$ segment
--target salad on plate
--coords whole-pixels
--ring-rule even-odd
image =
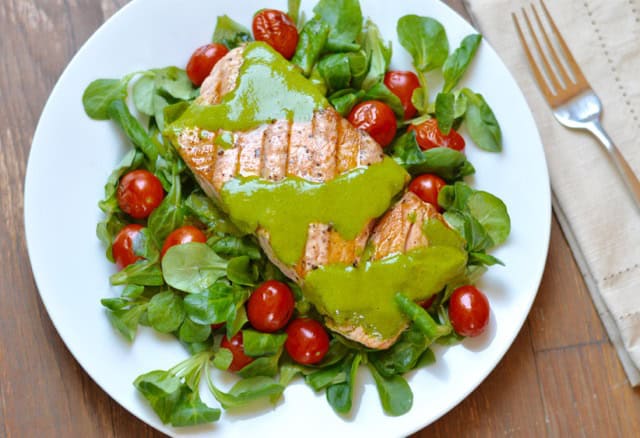
[[[111,324],[128,340],[134,341],[139,324],[174,336],[191,356],[169,370],[154,370],[139,376],[133,383],[164,423],[180,427],[218,421],[222,410],[204,403],[199,393],[206,386],[225,411],[265,398],[276,404],[292,379],[301,378],[316,392],[324,392],[328,403],[339,415],[351,412],[357,369],[367,367],[376,383],[383,412],[396,417],[412,408],[413,395],[405,374],[434,362],[433,343],[449,345],[483,332],[491,317],[488,296],[473,285],[489,266],[503,263],[487,252],[507,239],[511,227],[506,207],[500,199],[463,182],[476,171],[463,152],[468,145],[458,130],[465,130],[474,146],[492,153],[501,151],[501,128],[482,94],[460,85],[482,39],[472,33],[451,51],[444,26],[433,18],[408,14],[397,21],[398,41],[413,59],[414,72],[390,69],[392,48],[371,20],[365,20],[358,0],[319,0],[310,18],[299,12],[299,1],[292,0],[287,12],[268,8],[257,11],[249,28],[225,15],[218,17],[211,43],[195,49],[185,69],[173,66],[135,72],[120,79],[98,79],[88,85],[83,96],[84,111],[93,119],[114,121],[133,145],[107,180],[97,233],[106,248],[106,257],[119,268],[109,283],[122,287],[119,296],[101,300]],[[213,369],[234,373],[237,380],[228,390],[213,378]]]

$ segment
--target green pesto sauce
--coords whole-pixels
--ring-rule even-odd
[[[236,88],[224,96],[218,105],[203,105],[193,104],[168,128],[176,133],[183,128],[196,127],[213,131],[220,129],[231,131],[246,131],[277,120],[289,120],[299,122],[311,121],[314,111],[328,107],[329,103],[316,87],[301,74],[299,70],[268,45],[261,42],[252,42],[247,45],[243,53],[243,63],[240,69]]]
[[[235,178],[224,184],[221,194],[223,203],[231,218],[246,232],[254,232],[259,225],[269,232],[271,245],[277,257],[288,265],[294,265],[302,256],[307,238],[308,225],[312,223],[332,224],[333,228],[345,239],[354,239],[371,219],[378,217],[388,209],[394,196],[402,190],[407,176],[405,170],[388,156],[382,162],[349,171],[326,183],[316,183],[293,177],[288,177],[278,182],[274,182],[258,177]]]
[[[458,233],[446,227],[439,221],[434,219],[426,223],[423,230],[430,242],[430,246],[412,250],[406,253],[392,255],[381,260],[365,262],[356,267],[349,265],[336,264],[322,267],[308,274],[303,287],[303,291],[308,300],[315,305],[318,310],[340,324],[361,325],[368,334],[382,338],[388,338],[398,333],[409,320],[399,309],[394,299],[395,292],[401,292],[413,300],[423,300],[442,290],[447,283],[464,273],[467,260],[467,254],[464,249],[464,241]]]
[[[233,133],[229,131],[221,131],[215,138],[213,142],[214,144],[223,148],[224,149],[229,149],[234,146],[234,142]]]

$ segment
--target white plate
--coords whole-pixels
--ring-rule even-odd
[[[96,204],[101,199],[106,178],[127,149],[127,142],[112,123],[92,121],[84,114],[80,99],[85,86],[98,77],[119,78],[129,72],[168,65],[185,66],[193,49],[209,41],[218,15],[225,13],[244,24],[249,24],[253,13],[264,6],[286,9],[286,1],[230,0],[137,0],[125,7],[100,28],[79,51],[60,78],[45,107],[33,141],[25,183],[25,221],[27,241],[34,274],[43,301],[58,332],[81,366],[110,396],[143,421],[166,433],[178,436],[203,436],[215,431],[226,436],[249,436],[254,432],[266,437],[299,432],[309,435],[338,436],[356,432],[360,436],[397,436],[410,434],[442,416],[476,388],[501,359],[522,326],[538,289],[546,258],[550,228],[550,194],[544,154],[532,116],[517,85],[492,48],[483,41],[464,83],[487,98],[502,126],[505,150],[500,154],[485,153],[470,145],[466,152],[478,171],[470,183],[501,197],[509,208],[513,226],[510,239],[493,253],[508,265],[491,269],[480,285],[490,299],[492,310],[490,327],[484,335],[450,348],[436,348],[437,364],[408,375],[415,399],[411,412],[396,418],[384,415],[368,371],[359,373],[352,417],[343,418],[334,414],[322,395],[316,395],[299,380],[285,391],[285,400],[275,407],[255,406],[240,413],[225,413],[216,425],[177,430],[163,425],[131,384],[137,375],[155,369],[166,369],[188,356],[177,342],[143,327],[131,346],[111,328],[98,299],[118,294],[107,282],[114,268],[104,257],[104,249],[95,236],[95,225],[102,216]],[[387,0],[362,0],[363,12],[378,24],[384,36],[394,42],[393,67],[409,68],[409,58],[396,40],[396,18],[408,13],[433,16],[446,26],[452,49],[474,29],[441,2],[417,0],[396,1],[391,9]],[[308,15],[317,0],[307,0],[302,3]],[[216,404],[204,390],[203,396],[212,406]]]

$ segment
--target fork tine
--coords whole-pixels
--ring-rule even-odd
[[[575,79],[575,84],[582,86],[588,85],[588,84],[581,70],[563,38],[560,33],[547,8],[543,0],[539,0],[541,5],[554,34],[558,41]]]
[[[512,17],[527,58],[531,67],[533,71],[534,76],[545,97],[549,101],[554,97],[545,79],[537,65],[532,55],[526,40],[524,36],[517,17],[515,13],[512,13]]]
[[[524,8],[522,8],[526,24],[536,47],[541,60],[546,71],[549,79],[557,94],[559,90],[563,88],[558,81],[554,72],[550,65],[543,49],[540,43],[536,33],[533,29],[531,22]]]
[[[532,2],[531,7],[533,12],[538,26],[541,31],[552,59],[555,64],[566,87],[573,81],[569,77],[562,63],[559,58],[555,49],[543,25],[539,15],[536,8]]]

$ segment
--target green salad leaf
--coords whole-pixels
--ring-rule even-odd
[[[108,113],[109,107],[113,101],[125,99],[127,95],[127,91],[128,81],[116,79],[97,79],[89,84],[85,90],[82,97],[82,101],[86,114],[93,119],[98,120],[108,120],[110,117]]]
[[[158,263],[147,260],[141,260],[124,268],[124,269],[119,272],[114,274],[109,278],[112,285],[125,285],[130,284],[146,286],[162,286],[164,283],[162,271]]]
[[[347,374],[345,371],[343,364],[339,363],[331,366],[320,369],[305,376],[305,382],[317,392],[330,386],[343,383],[347,381]]]
[[[377,26],[369,19],[367,19],[362,33],[362,48],[367,55],[368,61],[368,71],[360,86],[363,90],[368,90],[375,85],[382,82],[389,66],[392,54],[391,43],[384,41]]]
[[[131,342],[134,340],[140,320],[143,314],[147,309],[149,303],[143,302],[132,302],[128,304],[126,308],[120,305],[116,306],[113,306],[114,303],[109,301],[102,301],[102,304],[109,309],[107,312],[107,316],[113,327],[117,329],[127,340]]]
[[[135,379],[134,385],[150,404],[163,423],[179,427],[214,422],[218,420],[221,414],[220,409],[208,407],[200,398],[198,389],[201,376],[203,372],[208,376],[208,363],[211,356],[210,352],[205,351],[197,354],[180,363],[168,371],[156,370],[142,375]]]
[[[411,54],[414,66],[418,72],[427,72],[440,67],[444,64],[448,56],[449,50],[449,44],[445,29],[442,24],[433,18],[414,15],[405,15],[398,20],[397,27],[397,32],[400,44]]]
[[[432,343],[432,339],[423,333],[414,323],[407,330],[403,332],[398,341],[388,349],[369,353],[368,357],[370,362],[383,377],[390,377],[403,374],[415,368],[419,361]]]
[[[496,264],[503,264],[500,260],[486,253],[486,251],[504,242],[510,233],[510,220],[506,206],[499,198],[487,192],[475,190],[461,182],[457,182],[453,185],[443,187],[438,197],[438,203],[446,210],[444,214],[446,220],[453,227],[465,238],[467,250],[469,254],[469,264],[492,266]]]
[[[253,40],[249,29],[233,20],[226,15],[222,15],[217,18],[216,26],[212,38],[212,42],[222,44],[226,46],[230,50],[235,48],[242,44]]]
[[[226,322],[235,310],[235,296],[231,287],[221,283],[217,283],[212,287],[200,293],[194,293],[187,295],[184,299],[184,304],[186,313],[191,320],[199,324],[216,324]]]
[[[154,295],[151,299],[147,310],[149,323],[157,331],[163,333],[170,333],[178,329],[182,324],[185,318],[186,313],[184,307],[183,299],[177,294],[169,290]]]
[[[383,410],[388,414],[392,416],[399,416],[405,414],[411,409],[413,402],[413,394],[406,380],[401,375],[394,375],[390,377],[385,377],[378,373],[374,366],[369,366],[371,373],[374,378]]]
[[[172,183],[171,188],[160,204],[151,214],[148,219],[148,228],[157,240],[157,242],[164,242],[165,238],[174,230],[182,226],[184,215],[182,205],[181,184],[179,175],[174,174],[172,178]]]
[[[399,307],[414,323],[416,327],[426,335],[428,339],[432,342],[438,338],[449,334],[452,328],[440,325],[436,323],[428,312],[419,305],[414,302],[401,293],[396,293],[395,300]]]
[[[109,105],[107,111],[109,118],[117,123],[131,141],[147,158],[152,166],[156,161],[159,155],[159,146],[157,141],[153,139],[141,125],[139,121],[132,115],[126,103],[123,99],[115,99]]]
[[[475,144],[482,149],[491,152],[498,152],[502,150],[502,136],[499,124],[492,110],[481,94],[475,93],[467,88],[462,90],[467,100],[467,108],[465,116],[465,123],[471,137]]]
[[[286,334],[261,333],[254,330],[243,330],[242,332],[244,352],[249,356],[254,357],[268,355],[273,355],[279,352],[282,348],[287,338]]]
[[[304,75],[308,77],[323,51],[328,39],[330,28],[326,22],[317,18],[314,18],[306,23],[299,34],[299,39],[297,47],[291,62],[301,68]]]
[[[301,0],[288,0],[287,5],[288,3],[288,7],[287,14],[294,23],[294,24],[298,25],[300,21],[300,6]]]
[[[231,409],[241,407],[256,399],[278,395],[279,396],[285,388],[271,377],[261,376],[254,377],[243,379],[238,382],[226,393],[216,388],[210,380],[208,381],[210,389],[220,404],[226,409]]]
[[[185,317],[183,322],[179,329],[178,336],[181,341],[187,343],[192,343],[203,342],[207,340],[211,334],[212,330],[210,324],[199,324],[187,317]]]
[[[191,242],[174,246],[169,248],[162,259],[162,271],[165,281],[171,286],[179,290],[190,293],[201,293],[207,290],[217,280],[226,275],[227,261],[218,256],[210,247],[203,243],[195,242]]]
[[[475,170],[464,154],[449,148],[440,147],[422,151],[419,147],[416,141],[414,132],[408,132],[395,140],[395,141],[390,147],[392,157],[409,172],[413,175],[417,175],[425,173],[432,173],[437,175],[449,182],[453,182],[461,179],[465,176],[472,175]]]
[[[439,130],[445,135],[449,134],[455,120],[455,95],[452,93],[438,93],[435,104],[435,114],[437,121]]]
[[[329,25],[330,29],[329,36],[327,43],[327,51],[332,52],[351,51],[358,50],[360,46],[355,42],[360,34],[362,27],[363,18],[359,1],[357,0],[320,0],[313,10],[316,17],[322,20]]]
[[[482,36],[478,34],[472,34],[465,37],[458,48],[449,56],[443,65],[442,69],[445,82],[443,88],[443,93],[448,93],[456,86],[466,71],[472,60],[481,42]]]
[[[356,373],[362,360],[362,356],[359,354],[353,354],[348,356],[342,364],[342,369],[345,376],[345,381],[338,383],[333,383],[326,388],[326,396],[327,400],[336,413],[345,414],[350,412],[352,405],[353,396]]]

